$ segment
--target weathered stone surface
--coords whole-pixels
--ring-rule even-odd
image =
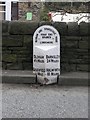
[[[23,55],[19,54],[17,56],[17,61],[22,62],[23,60],[27,60],[28,55],[24,54]]]
[[[72,36],[65,36],[66,38],[66,40],[71,40],[73,43],[73,41],[77,41],[81,40],[81,36],[74,36],[70,35]]]
[[[84,49],[88,49],[88,42],[86,41],[79,41],[79,48]]]
[[[83,58],[81,59],[77,58],[79,59],[71,59],[70,58],[69,63],[76,64],[88,64],[89,60],[88,62],[88,57],[87,59]]]
[[[2,50],[2,54],[11,54],[12,52],[13,51],[7,50]]]
[[[33,36],[29,35],[25,35],[24,38],[23,46],[28,46],[30,48],[34,47],[33,46]]]
[[[7,68],[7,63],[3,62],[2,63],[2,70],[8,69]]]
[[[16,62],[17,60],[17,55],[15,54],[2,54],[2,61],[5,62]]]
[[[22,51],[22,50],[19,51],[15,50],[17,51],[12,51],[12,54],[20,55],[21,56],[28,55],[28,57],[31,53],[31,51],[27,50]]]
[[[69,49],[65,48],[62,48],[61,53],[62,58],[63,57],[72,58],[77,58],[77,49],[67,48]]]
[[[87,41],[87,43],[90,39],[90,36],[85,36],[81,37],[82,42],[83,41]]]
[[[63,22],[64,23],[60,22],[54,22],[52,25],[57,29],[60,34],[60,35],[64,36],[62,35],[67,35],[68,33],[67,24]]]
[[[52,27],[52,22],[46,21],[41,21],[39,24],[39,26],[46,25],[51,25]]]
[[[24,70],[32,70],[33,68],[33,64],[29,62],[23,62],[23,66]]]
[[[68,35],[71,36],[78,36],[80,33],[78,23],[74,22],[69,22],[68,25]]]
[[[63,63],[61,63],[61,73],[65,72],[76,71],[76,64]]]
[[[2,62],[2,52],[0,50],[0,62]]]
[[[23,36],[17,35],[3,35],[2,38],[2,46],[22,46],[23,42]]]
[[[26,51],[27,49],[27,47],[25,46],[20,46],[22,47],[16,46],[12,47],[14,46],[10,46],[8,47],[3,47],[3,50],[9,50],[13,52],[18,51]],[[5,49],[6,48],[8,49]]]
[[[7,69],[10,70],[23,70],[23,68],[22,63],[19,63],[15,62],[17,63],[7,63]]]
[[[88,36],[90,36],[90,22],[88,23]],[[90,37],[89,37],[90,38]],[[89,40],[90,40],[90,39]]]
[[[61,46],[67,48],[78,48],[78,41],[65,40],[61,40]]]
[[[8,34],[8,27],[9,21],[2,21],[2,33],[6,34],[7,32]]]
[[[77,71],[88,71],[88,64],[77,64]]]
[[[15,22],[10,22],[9,27],[9,33],[12,34],[18,34],[16,35],[21,34],[19,35],[27,34],[25,35],[29,34],[32,35],[38,27],[38,23],[36,22],[19,22],[13,21]]]
[[[83,22],[81,22],[80,25],[80,35],[82,36],[86,36],[84,35],[88,36],[89,33],[88,28],[88,24]]]
[[[7,34],[3,34],[2,45],[2,56],[3,66],[2,64],[3,69],[18,70],[32,70],[33,62],[33,35],[34,29],[36,26],[35,24],[34,28],[32,23],[31,25],[31,22],[26,23],[24,22],[16,22],[14,21],[9,23],[9,31],[7,36]],[[60,49],[61,55],[60,57],[61,61],[61,72],[78,71],[87,71],[87,69],[86,65],[90,64],[90,60],[88,58],[89,55],[88,50],[88,43],[90,36],[85,35],[79,36],[73,36],[74,34],[74,30],[72,35],[67,35],[67,25],[64,23],[58,23],[54,22],[53,25],[59,32],[61,36],[61,45]],[[43,22],[38,25],[42,25],[44,24]],[[70,27],[74,29],[75,28],[71,25]],[[76,26],[75,30],[77,28]],[[9,35],[11,34],[13,34],[13,35]],[[50,23],[45,23],[48,24]],[[32,31],[33,29],[33,33]],[[85,69],[84,67],[85,65]],[[10,31],[10,34],[9,33]]]

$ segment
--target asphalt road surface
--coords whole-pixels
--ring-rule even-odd
[[[53,85],[45,86],[36,85],[24,84],[3,84],[2,87],[2,114],[3,118],[88,118],[88,87],[80,87],[66,86],[68,87],[62,86]]]

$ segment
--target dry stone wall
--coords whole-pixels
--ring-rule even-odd
[[[60,48],[61,54],[61,72],[80,71],[89,71],[88,66],[90,63],[89,59],[88,58],[89,55],[88,50],[89,50],[88,43],[89,38],[90,40],[90,35],[89,31],[90,27],[90,23],[82,23],[79,25],[76,23],[70,23],[67,25],[66,23],[54,22],[56,23],[46,22],[39,22],[41,23],[35,22],[24,22],[14,21],[10,22],[6,21],[3,21],[2,26],[2,67],[3,69],[12,70],[32,70],[33,68],[33,35],[35,31],[39,26],[47,24],[47,25],[51,25],[56,28],[59,32],[61,37],[61,50]]]

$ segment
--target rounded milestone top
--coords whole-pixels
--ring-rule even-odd
[[[56,44],[54,45],[59,44],[60,40],[60,36],[58,31],[52,26],[46,25],[42,25],[44,26],[39,27],[35,32],[33,36],[33,38],[34,42],[33,40],[34,44],[48,45],[51,45]]]

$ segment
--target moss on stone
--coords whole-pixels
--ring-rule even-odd
[[[5,62],[16,62],[17,60],[17,55],[13,54],[3,54],[2,57],[2,61]]]

